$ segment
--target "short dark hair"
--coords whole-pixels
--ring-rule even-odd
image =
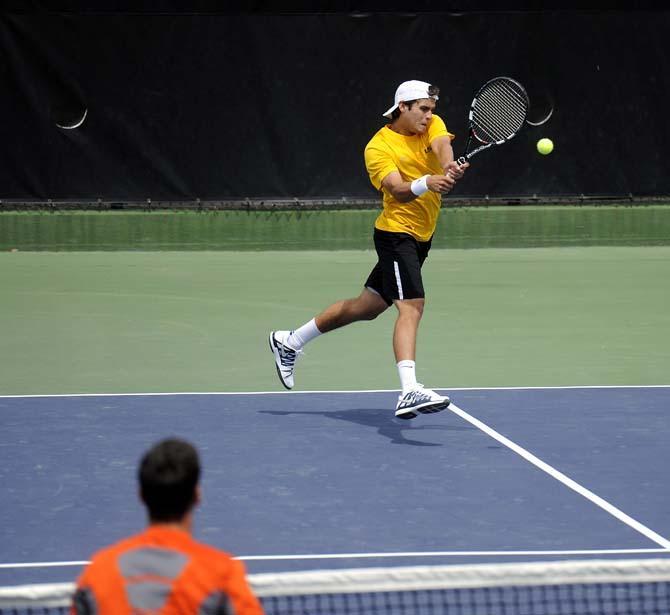
[[[430,97],[439,96],[439,92],[440,90],[438,86],[430,85],[428,88],[428,93]],[[401,114],[401,113],[398,107],[392,112],[391,119],[392,121],[396,120]],[[409,101],[402,101],[410,110],[417,99]]]
[[[189,442],[175,438],[169,438],[158,443],[145,453],[141,461],[138,474],[142,499],[149,512],[149,516],[152,521],[170,522],[182,520],[196,502],[196,490],[200,477],[201,469],[197,451]]]
[[[392,113],[391,118],[392,121],[396,120],[401,114],[400,108],[396,108]],[[409,101],[401,101],[410,109],[416,101],[417,100],[413,100]]]

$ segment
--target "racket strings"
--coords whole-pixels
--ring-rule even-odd
[[[517,132],[523,125],[525,118],[525,109],[512,106],[508,100],[486,99],[479,101],[473,116],[473,124],[491,140],[499,141],[508,138]]]
[[[523,125],[525,115],[525,111],[509,106],[504,106],[506,101],[499,101],[486,99],[480,104],[478,100],[479,113],[475,112],[473,119],[474,124],[495,140],[499,140],[507,138],[517,132]]]
[[[512,120],[517,125],[522,126],[528,110],[529,102],[525,92],[514,86],[514,82],[503,80],[498,80],[490,85],[482,94],[481,98],[492,114],[498,109],[501,117],[505,117]]]
[[[490,83],[480,94],[472,111],[472,122],[474,135],[482,142],[497,142],[510,138],[523,126],[528,110],[528,98],[524,91],[516,86],[515,82],[505,79],[500,79]]]

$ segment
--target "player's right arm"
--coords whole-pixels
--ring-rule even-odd
[[[100,565],[94,554],[91,563],[88,564],[78,579],[70,607],[70,615],[99,615],[101,611],[101,607],[96,592],[96,586],[105,581],[105,575],[100,575]],[[120,585],[114,589],[120,591],[117,595],[122,597],[122,586]]]
[[[403,203],[411,201],[419,197],[412,190],[412,182],[402,180],[401,174],[397,171],[391,171],[381,182],[382,187],[393,196],[396,201]],[[451,177],[446,175],[429,175],[426,179],[426,184],[429,189],[435,192],[443,193],[447,193],[452,189],[455,184],[455,180]]]

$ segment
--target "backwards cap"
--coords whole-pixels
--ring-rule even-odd
[[[394,105],[383,114],[384,117],[390,118],[394,110],[398,108],[400,102],[405,102],[414,100],[431,98],[438,101],[439,96],[429,94],[430,83],[416,80],[411,80],[401,83],[398,87],[395,93]]]

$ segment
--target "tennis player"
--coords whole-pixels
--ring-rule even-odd
[[[422,81],[412,80],[400,84],[395,93],[394,104],[382,115],[391,121],[375,134],[365,148],[366,168],[373,186],[383,194],[383,208],[374,225],[374,240],[378,260],[358,297],[336,302],[305,324],[294,330],[278,330],[270,333],[269,342],[280,380],[288,390],[294,386],[295,364],[305,345],[320,335],[357,321],[374,319],[393,304],[398,311],[393,334],[393,346],[401,387],[395,415],[403,419],[415,418],[420,413],[431,413],[443,410],[450,404],[449,399],[417,383],[415,359],[417,332],[424,308],[425,294],[421,272],[422,266],[429,252],[441,205],[441,195],[449,193],[469,165],[460,166],[455,162],[451,142],[454,137],[448,130],[443,120],[434,112],[439,93],[439,88]]]
[[[71,611],[72,615],[129,615],[137,613],[155,613],[181,615],[262,615],[262,608],[247,583],[244,564],[226,553],[192,539],[193,512],[200,499],[200,463],[195,448],[184,440],[168,439],[157,444],[144,455],[139,468],[140,496],[148,511],[149,525],[145,531],[98,552],[78,580]]]

